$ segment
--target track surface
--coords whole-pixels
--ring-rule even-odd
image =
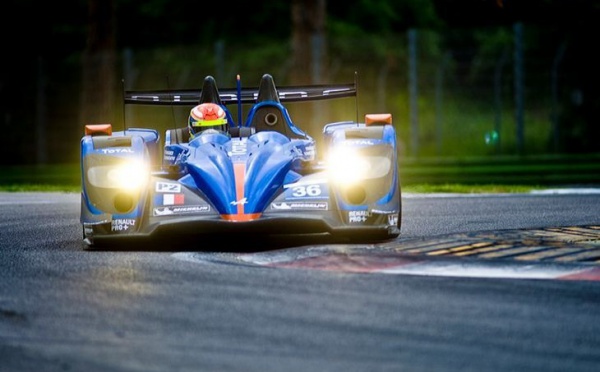
[[[410,239],[370,245],[338,245],[315,246],[303,250],[291,249],[223,257],[219,259],[213,254],[183,253],[176,255],[180,259],[198,262],[228,262],[249,263],[271,267],[296,268],[365,273],[380,273],[447,276],[578,280],[600,280],[600,225],[537,229],[520,229],[489,232],[449,235],[432,238]]]
[[[596,371],[600,361],[600,285],[597,281],[600,193],[571,194],[418,197],[405,195],[402,237],[383,244],[332,244],[321,238],[228,238],[210,246],[205,240],[129,251],[82,251],[78,194],[22,194],[0,193],[0,371],[342,371]]]

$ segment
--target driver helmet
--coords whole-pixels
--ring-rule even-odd
[[[188,126],[191,139],[196,135],[207,129],[213,129],[225,132],[227,131],[227,119],[226,114],[223,108],[217,104],[213,103],[203,103],[192,108],[188,121]]]

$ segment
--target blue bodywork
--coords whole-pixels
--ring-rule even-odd
[[[326,154],[340,147],[351,148],[369,161],[372,175],[357,184],[347,185],[334,182],[322,158],[317,157],[315,140],[294,124],[282,102],[283,97],[303,100],[311,88],[276,89],[269,74],[264,76],[258,89],[237,90],[238,101],[249,101],[252,105],[242,126],[231,126],[229,132],[207,131],[188,139],[185,128],[167,130],[162,148],[159,133],[152,129],[133,128],[118,132],[94,131],[94,125],[81,141],[82,200],[81,219],[85,243],[90,246],[113,241],[147,237],[179,230],[177,226],[185,226],[187,231],[196,233],[255,232],[267,234],[296,233],[327,233],[353,237],[368,236],[387,239],[397,236],[400,232],[401,204],[395,130],[391,123],[368,124],[352,122],[324,124],[323,139]],[[110,182],[111,177],[124,176],[116,170],[129,163],[146,165],[149,169],[135,180],[137,188],[125,189],[119,184]],[[128,95],[142,101],[133,103],[159,102],[166,96],[164,92],[134,93]],[[187,95],[198,97],[197,92],[168,92],[172,100],[187,102]],[[227,99],[232,95],[227,89],[218,102],[226,109]],[[319,96],[329,96],[327,88],[319,86]],[[343,91],[339,86],[332,86],[331,91]]]

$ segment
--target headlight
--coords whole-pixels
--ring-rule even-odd
[[[132,162],[128,163],[125,163],[111,169],[107,173],[107,177],[110,183],[114,184],[116,187],[128,190],[138,189],[140,187],[146,182],[148,175],[148,171],[145,166],[136,162]]]
[[[147,181],[149,174],[148,167],[138,161],[124,161],[120,163],[108,165],[99,165],[90,167],[87,172],[87,177],[90,184],[96,187],[107,188],[116,188],[131,191],[136,190],[143,186]]]
[[[379,178],[387,175],[391,168],[392,162],[387,156],[369,155],[361,154],[361,148],[340,146],[332,150],[328,158],[328,171],[330,176],[334,182],[345,185],[353,184],[357,182],[369,179]]]

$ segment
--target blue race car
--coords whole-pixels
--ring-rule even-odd
[[[390,114],[366,114],[363,122],[345,121],[324,124],[322,136],[323,156],[317,156],[317,143],[310,135],[295,125],[283,103],[351,97],[357,96],[356,82],[347,84],[276,87],[272,75],[264,74],[256,88],[241,88],[238,80],[237,88],[219,90],[211,75],[205,78],[200,90],[124,91],[124,105],[183,105],[191,107],[188,125],[166,130],[163,143],[157,129],[128,128],[114,132],[111,124],[87,124],[81,143],[81,213],[84,247],[89,249],[114,243],[127,243],[146,238],[177,237],[188,234],[329,234],[352,242],[392,239],[401,233],[401,191],[398,168],[396,134]],[[228,105],[238,104],[239,119],[236,125]],[[249,108],[245,120],[241,119],[242,105]]]

